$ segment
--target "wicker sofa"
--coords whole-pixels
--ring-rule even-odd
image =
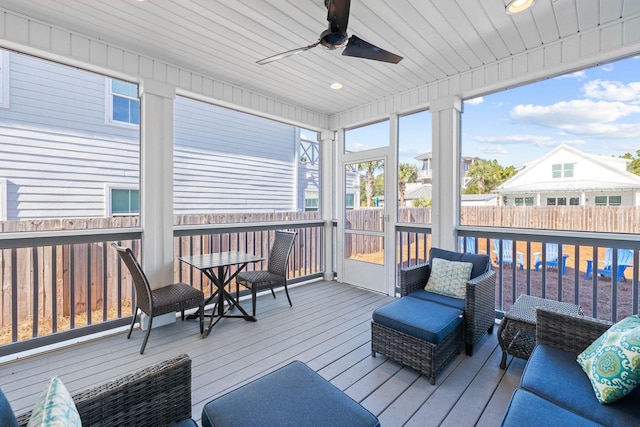
[[[452,261],[472,262],[473,266],[470,279],[466,284],[466,297],[461,299],[429,292],[424,289],[430,274],[430,263],[415,266],[401,270],[400,287],[401,298],[376,310],[371,324],[372,344],[372,355],[379,353],[387,356],[428,376],[433,384],[436,375],[459,350],[464,341],[467,355],[472,355],[474,346],[487,332],[491,333],[495,322],[495,271],[490,270],[490,258],[486,255],[464,254],[433,248],[430,252],[430,259],[440,258]],[[401,327],[383,321],[395,314],[400,317],[392,320]],[[423,330],[425,325],[437,327],[425,334]],[[449,329],[439,327],[448,322]],[[436,336],[435,340],[424,338]],[[458,310],[457,314],[451,310]]]
[[[179,427],[197,426],[191,418],[191,359],[186,355],[180,355],[137,372],[87,390],[76,393],[72,397],[81,419],[83,426],[169,426]],[[17,417],[18,425],[22,427],[27,425],[31,415],[30,411]]]
[[[525,367],[519,387],[513,394],[502,423],[504,427],[551,426],[636,426],[640,425],[640,388],[636,387],[630,394],[613,403],[601,404],[597,401],[589,380],[576,360],[577,356],[610,327],[610,323],[587,317],[576,315],[563,314],[543,309],[538,309],[536,334],[537,344]]]

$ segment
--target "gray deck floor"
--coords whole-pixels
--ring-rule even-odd
[[[507,370],[499,369],[501,353],[495,334],[486,336],[476,348],[472,358],[462,354],[455,358],[436,379],[436,385],[431,385],[427,378],[380,355],[372,358],[370,350],[370,321],[372,311],[392,298],[335,282],[314,282],[289,289],[294,306],[289,308],[284,294],[278,293],[277,300],[266,294],[258,299],[258,321],[254,323],[238,319],[223,319],[214,328],[208,338],[200,339],[196,321],[178,322],[152,330],[144,356],[138,353],[144,333],[135,329],[130,340],[122,333],[52,351],[39,355],[0,364],[0,384],[17,414],[31,408],[50,376],[57,375],[72,393],[137,370],[181,353],[187,353],[192,359],[192,393],[193,417],[199,422],[203,405],[214,398],[293,360],[301,360],[380,418],[382,426],[494,426],[499,425],[513,390],[517,387],[524,364],[522,360],[509,358]]]

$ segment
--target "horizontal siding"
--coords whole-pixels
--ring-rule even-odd
[[[176,214],[246,210],[259,211],[296,210],[296,196],[295,198],[297,134],[295,127],[274,121],[222,108],[202,102],[182,97],[177,97],[174,106],[174,210]]]
[[[0,110],[0,176],[7,178],[7,219],[31,219],[105,216],[105,184],[136,185],[139,181],[139,131],[105,124],[105,77],[89,72],[23,55],[11,53],[10,58],[10,108]]]
[[[107,202],[106,185],[138,187],[140,156],[139,131],[105,124],[105,77],[84,71],[11,53],[11,109],[0,110],[0,177],[7,179],[7,219],[32,219],[104,216]],[[177,97],[174,106],[174,200],[176,213],[181,214],[246,210],[269,211],[295,210],[302,199],[296,194],[298,135],[296,128],[290,125],[183,97]]]

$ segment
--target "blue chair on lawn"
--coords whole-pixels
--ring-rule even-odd
[[[632,266],[633,255],[633,251],[629,249],[618,249],[617,262],[617,281],[627,281],[624,275],[626,268]],[[602,268],[597,268],[597,273],[603,276],[612,277],[614,268],[613,263],[613,248],[607,248],[605,252],[605,257],[603,261],[599,261],[599,264],[602,264]],[[593,272],[593,260],[587,260],[587,267],[585,277],[587,281]]]
[[[516,257],[514,260],[513,253],[512,240],[502,240],[502,257],[500,260],[499,241],[494,239],[493,244],[494,249],[491,253],[496,254],[496,261],[499,265],[501,260],[503,264],[513,264],[514,262],[519,266],[520,270],[524,270],[524,254],[521,252],[516,252]]]
[[[559,261],[558,250],[558,244],[554,243],[546,243],[545,254],[546,267],[553,267],[558,268]],[[540,252],[534,252],[535,264],[535,270],[538,271],[543,262],[542,253]],[[566,261],[569,255],[564,252],[562,256],[561,273],[563,275],[565,275],[566,269]]]

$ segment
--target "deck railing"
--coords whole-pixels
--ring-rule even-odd
[[[490,255],[497,279],[495,309],[497,317],[501,317],[504,311],[508,310],[519,295],[524,294],[579,304],[585,314],[605,320],[615,321],[638,312],[639,300],[639,266],[640,242],[634,234],[593,233],[572,231],[534,230],[504,228],[461,227],[458,231],[460,251],[469,250]],[[431,227],[416,225],[403,225],[396,227],[398,247],[398,268],[424,262],[428,257],[428,252],[431,247]],[[565,259],[565,273],[562,274],[562,261],[557,264],[547,254],[548,244],[557,246],[559,260]],[[608,248],[613,255],[611,273],[603,266]],[[631,261],[621,266],[619,250],[632,253]],[[593,271],[587,279],[587,267],[590,263]]]
[[[138,229],[111,229],[107,230],[68,230],[53,232],[4,233],[0,242],[0,264],[2,285],[0,343],[0,356],[6,355],[113,328],[129,322],[134,295],[128,274],[123,274],[117,255],[109,246],[113,242],[139,248],[142,231]]]
[[[324,250],[325,246],[324,237],[325,222],[320,220],[313,221],[293,221],[268,224],[244,224],[186,225],[174,227],[175,280],[190,283],[195,287],[199,288],[207,294],[211,291],[212,284],[203,274],[179,261],[179,257],[218,252],[233,251],[240,251],[250,253],[262,257],[264,261],[247,266],[247,270],[258,270],[267,268],[270,246],[273,239],[273,233],[277,230],[289,230],[298,232],[289,259],[289,274],[288,283],[294,283],[322,277],[325,269]],[[228,274],[233,275],[236,267],[231,267]],[[241,289],[241,295],[247,291]]]
[[[140,240],[143,232],[140,228],[117,229],[111,228],[34,232],[2,233],[0,241],[0,327],[0,357],[129,324],[135,302],[135,294],[129,273],[109,245],[114,242],[132,248],[136,256],[140,257]],[[180,225],[174,227],[175,257],[215,251],[239,250],[253,253],[266,259],[248,268],[266,268],[272,232],[278,229],[290,229],[298,232],[289,261],[289,284],[324,276],[324,221],[305,220],[255,224]],[[211,292],[211,284],[197,272],[176,260],[175,281],[184,281],[204,290],[207,295]]]
[[[128,273],[110,247],[112,241],[132,247],[138,257],[142,229],[132,228],[3,233],[0,242],[0,258],[2,341],[0,345],[0,356],[128,324],[135,301],[133,289]],[[458,231],[463,251],[465,244],[472,244],[474,252],[490,254],[497,277],[495,309],[498,317],[509,308],[518,295],[527,294],[580,304],[585,314],[612,321],[637,312],[639,303],[640,242],[635,234],[594,233],[506,228],[460,227]],[[251,267],[257,269],[266,267],[272,232],[278,229],[294,229],[299,233],[291,254],[289,267],[290,283],[322,277],[326,268],[335,268],[335,259],[325,260],[325,221],[313,219],[259,223],[175,225],[174,230],[174,252],[177,257],[214,251],[241,250],[262,256],[266,261]],[[396,228],[397,269],[425,261],[431,246],[431,227],[426,225],[400,224]],[[209,294],[211,286],[199,272],[175,260],[175,280],[190,283]],[[567,257],[565,274],[547,258],[547,243],[558,245],[559,258]],[[613,269],[611,274],[597,272],[605,260],[607,248],[611,248]],[[632,256],[626,267],[616,267],[620,262],[618,249],[631,250]],[[505,253],[509,246],[523,261],[507,264]],[[588,263],[595,272],[586,279]],[[622,269],[622,275],[618,275],[616,269]],[[334,234],[335,242],[341,239]]]

